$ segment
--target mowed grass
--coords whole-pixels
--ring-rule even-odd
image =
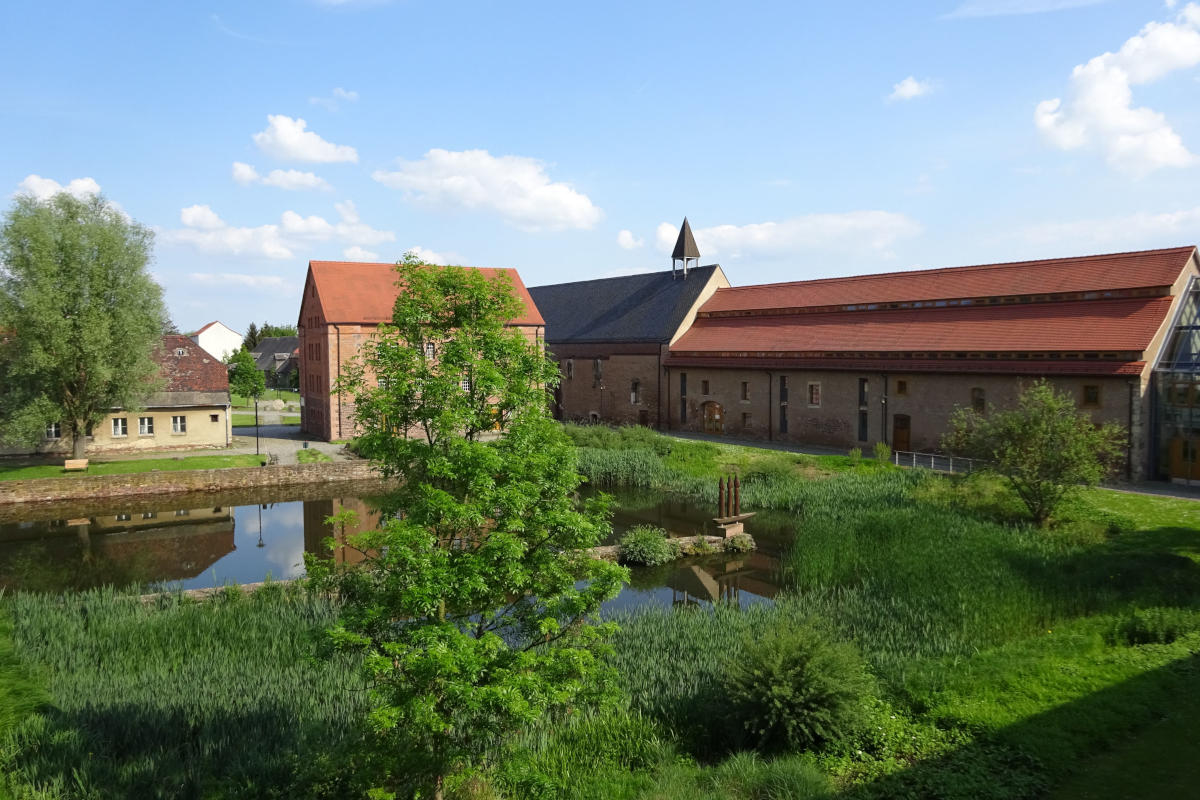
[[[23,466],[0,465],[0,481],[52,477],[76,477],[86,475],[110,475],[162,471],[190,470],[261,466],[265,461],[265,457],[258,455],[203,455],[205,456],[163,457],[130,460],[106,461],[89,460],[87,471],[68,471],[58,464]]]
[[[233,427],[253,427],[255,424],[255,415],[252,413],[233,413],[231,417],[231,423]],[[289,425],[300,425],[300,415],[280,415],[280,420],[278,424]],[[263,412],[260,410],[258,421],[260,425],[265,424]]]
[[[286,403],[299,403],[299,392],[295,390],[279,389],[266,389],[258,399],[261,407],[262,403],[277,399],[282,400]],[[254,408],[254,398],[231,393],[231,401],[234,408]]]
[[[296,455],[298,463],[314,463],[333,462],[332,457],[321,451],[314,449],[301,449],[296,451]]]

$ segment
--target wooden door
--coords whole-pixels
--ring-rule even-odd
[[[1171,478],[1175,478],[1191,480],[1200,480],[1200,439],[1189,437],[1176,436],[1169,441],[1169,473]]]
[[[909,415],[901,414],[895,414],[893,420],[893,439],[892,448],[896,451],[909,451],[911,447],[910,431],[911,421]]]
[[[724,410],[721,404],[711,401],[704,403],[704,433],[723,435],[724,429]]]

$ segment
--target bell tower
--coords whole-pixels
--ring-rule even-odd
[[[699,267],[700,254],[688,221],[685,216],[672,253],[672,269],[673,277],[677,277],[677,270],[681,265],[683,278],[686,279],[690,267]]]

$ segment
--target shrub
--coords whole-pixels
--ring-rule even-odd
[[[690,547],[690,554],[697,555],[707,555],[716,552],[716,548],[705,538],[699,538],[694,540]]]
[[[726,664],[726,683],[731,721],[741,730],[747,744],[761,750],[797,750],[818,748],[853,734],[864,719],[866,703],[872,684],[861,656],[851,644],[833,642],[825,633],[806,622],[776,629],[759,638],[744,643],[740,655]]]
[[[621,538],[619,546],[619,557],[622,562],[648,566],[656,566],[675,559],[679,554],[679,547],[677,542],[669,538],[664,529],[648,525],[640,525],[632,528]]]
[[[849,450],[848,455],[851,464],[856,466],[861,462],[862,456],[862,449],[858,447],[855,447]]]
[[[881,463],[887,463],[891,461],[892,455],[891,447],[885,442],[879,441],[874,446],[873,450],[875,460]]]
[[[1200,630],[1200,612],[1181,608],[1158,607],[1131,611],[1129,615],[1118,620],[1105,638],[1109,644],[1134,646],[1148,644],[1169,644],[1184,635]]]
[[[725,540],[724,547],[725,551],[730,552],[748,552],[754,550],[756,545],[753,539],[749,534],[738,534]]]

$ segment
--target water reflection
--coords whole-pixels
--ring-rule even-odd
[[[287,494],[284,502],[273,502],[280,490],[222,496],[194,495],[173,501],[172,507],[157,507],[153,498],[115,507],[112,501],[60,510],[61,519],[0,522],[0,588],[56,592],[105,585],[125,586],[132,584],[200,588],[302,576],[305,551],[346,564],[361,562],[363,553],[343,545],[328,549],[324,542],[337,534],[324,520],[346,509],[357,513],[361,530],[377,528],[381,518],[378,483],[313,490],[308,497]],[[650,605],[669,607],[725,602],[746,605],[771,601],[784,583],[780,555],[793,538],[794,520],[783,515],[759,514],[746,525],[760,547],[753,553],[693,557],[659,567],[634,569],[630,586],[605,607],[611,611]],[[653,492],[617,492],[612,542],[636,524],[654,524],[677,536],[717,533],[708,510],[686,500]],[[320,496],[335,490],[339,496]]]

